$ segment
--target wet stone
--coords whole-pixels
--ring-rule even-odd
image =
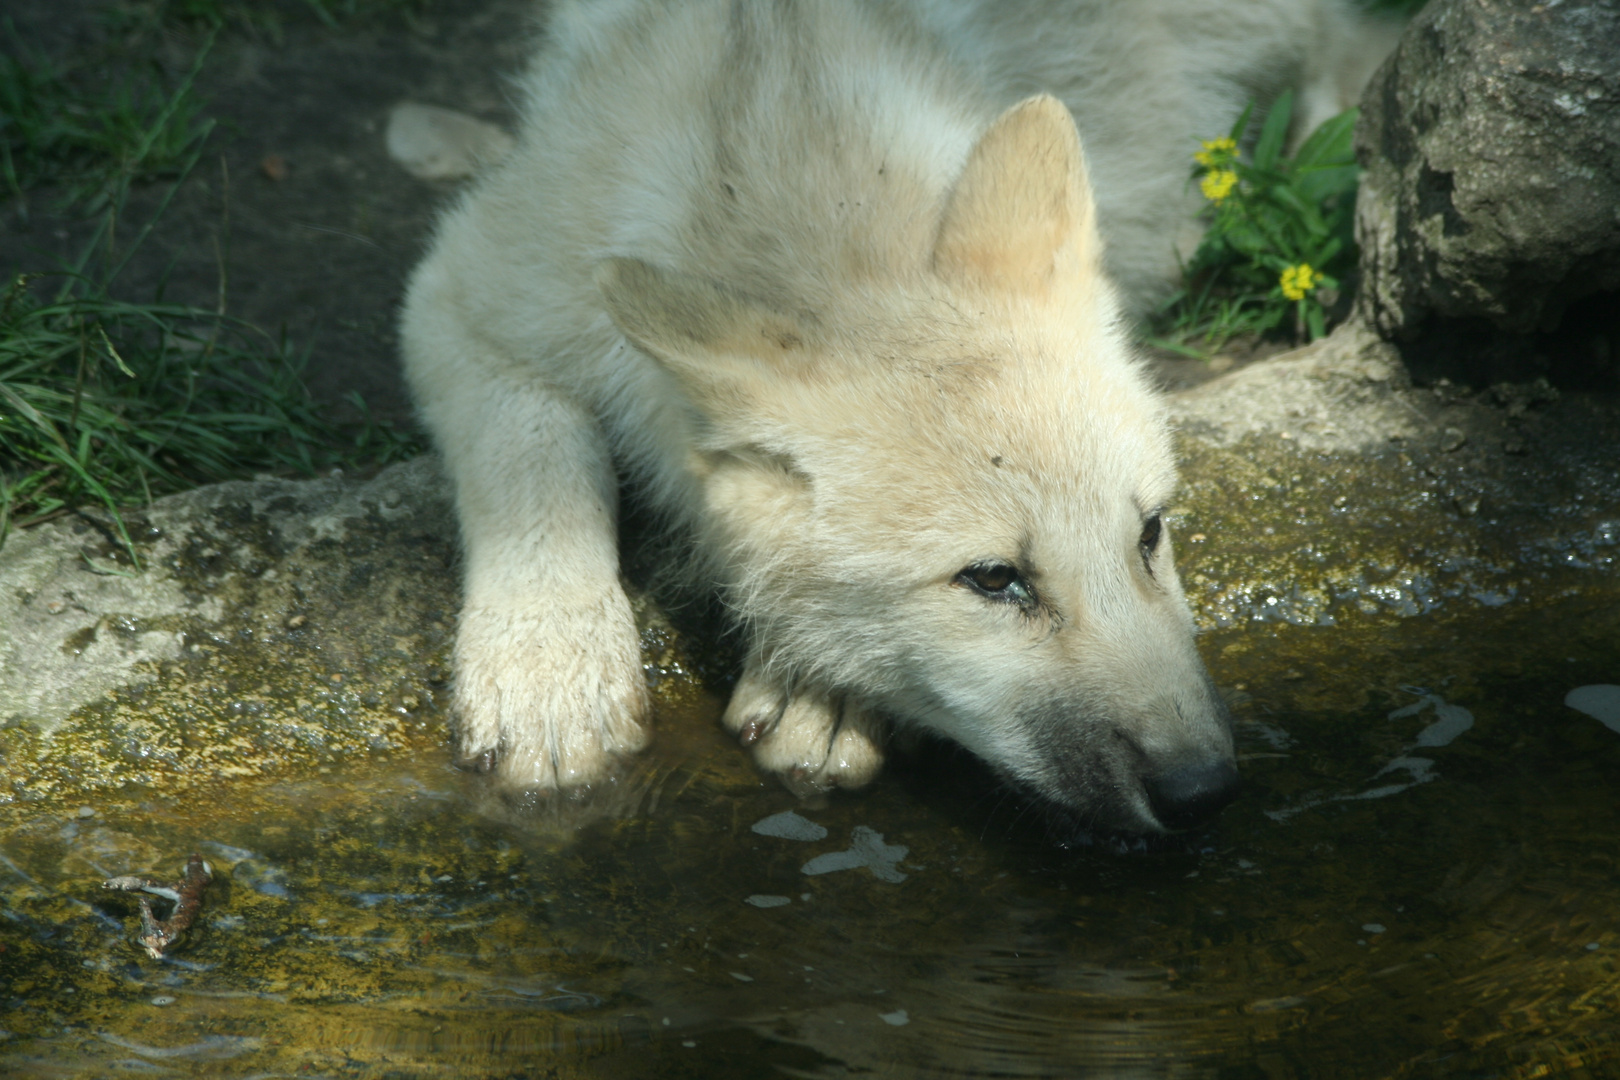
[[[1510,0],[1437,0],[1417,15],[1364,93],[1355,141],[1364,172],[1357,198],[1357,239],[1363,254],[1359,305],[1384,333],[1410,342],[1409,361],[1456,378],[1495,379],[1510,371],[1553,370],[1587,385],[1620,388],[1614,312],[1620,293],[1620,159],[1620,13],[1608,0],[1571,0],[1527,5]]]

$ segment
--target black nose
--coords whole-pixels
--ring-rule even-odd
[[[1166,828],[1179,831],[1190,828],[1211,818],[1235,797],[1240,782],[1236,767],[1224,760],[1181,767],[1143,779],[1144,787],[1155,815]]]

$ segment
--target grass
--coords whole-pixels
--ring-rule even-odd
[[[163,27],[188,27],[215,30],[231,28],[263,33],[277,38],[285,25],[303,19],[312,18],[330,27],[352,22],[398,14],[409,18],[422,14],[434,0],[135,0],[124,4],[116,13],[120,23],[138,28]]]
[[[127,183],[178,175],[195,157],[214,125],[200,118],[201,105],[192,88],[212,42],[204,45],[191,69],[174,89],[166,88],[156,67],[136,66],[105,76],[86,65],[78,70],[61,70],[29,50],[6,25],[7,51],[0,55],[0,165],[6,190],[26,213],[26,192],[48,185],[57,189],[67,203],[82,204],[87,212],[96,212]]]
[[[50,187],[61,205],[98,222],[75,263],[46,273],[20,274],[0,291],[0,545],[11,531],[97,506],[133,563],[140,561],[122,514],[130,508],[199,484],[265,472],[310,475],[331,467],[387,463],[420,451],[415,437],[371,420],[359,396],[350,398],[356,420],[340,422],[312,399],[301,377],[306,358],[287,342],[227,315],[223,263],[218,301],[213,310],[162,301],[132,302],[116,295],[117,279],[196,165],[212,130],[192,89],[209,48],[206,41],[187,75],[166,91],[157,71],[122,71],[97,80],[59,71],[21,50],[0,60],[0,144],[14,211],[25,214],[28,193]],[[172,183],[156,214],[122,248],[117,244],[119,220],[132,185],[166,178]]]
[[[1350,143],[1357,114],[1353,109],[1328,120],[1306,138],[1291,157],[1282,153],[1293,111],[1293,94],[1284,92],[1268,110],[1250,155],[1241,155],[1253,111],[1247,109],[1227,136],[1207,141],[1196,155],[1195,177],[1206,200],[1207,230],[1197,251],[1183,267],[1183,285],[1153,314],[1149,343],[1189,355],[1205,355],[1235,337],[1284,333],[1312,340],[1325,334],[1329,310],[1337,303],[1343,277],[1354,268],[1356,255],[1352,237],[1354,197],[1359,172]]]
[[[383,463],[415,453],[415,441],[368,419],[360,401],[360,424],[336,424],[312,400],[300,377],[304,361],[286,343],[225,315],[182,305],[120,302],[92,279],[65,271],[53,299],[38,297],[39,281],[19,276],[0,299],[0,535],[95,503],[107,511],[123,545],[136,556],[121,511],[167,493],[263,471],[310,475],[335,465]]]

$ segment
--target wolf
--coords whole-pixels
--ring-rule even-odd
[[[1247,101],[1299,85],[1309,113],[1356,81],[1334,35],[1352,15],[1309,0],[1048,0],[580,0],[558,6],[527,76],[518,144],[445,214],[408,290],[401,331],[407,377],[453,481],[464,546],[464,601],[453,655],[457,753],[510,788],[543,791],[599,784],[649,740],[650,702],[616,548],[619,473],[688,539],[685,574],[718,592],[747,640],[747,660],[722,720],[763,769],[802,793],[863,786],[879,772],[891,730],[921,730],[956,741],[1029,794],[1089,828],[1143,835],[1184,830],[1229,801],[1238,781],[1229,718],[1198,655],[1165,518],[1178,482],[1165,410],[1129,343],[1130,323],[1172,280],[1191,214],[1185,182],[1196,137],[1224,133]]]

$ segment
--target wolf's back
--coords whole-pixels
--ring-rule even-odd
[[[527,81],[529,101],[522,155],[506,172],[547,204],[548,246],[575,271],[611,254],[631,254],[666,266],[693,268],[766,299],[791,298],[796,307],[826,302],[843,281],[907,271],[927,253],[941,202],[977,136],[997,108],[931,37],[890,5],[844,0],[750,3],[709,0],[683,4],[643,1],[565,4]]]

